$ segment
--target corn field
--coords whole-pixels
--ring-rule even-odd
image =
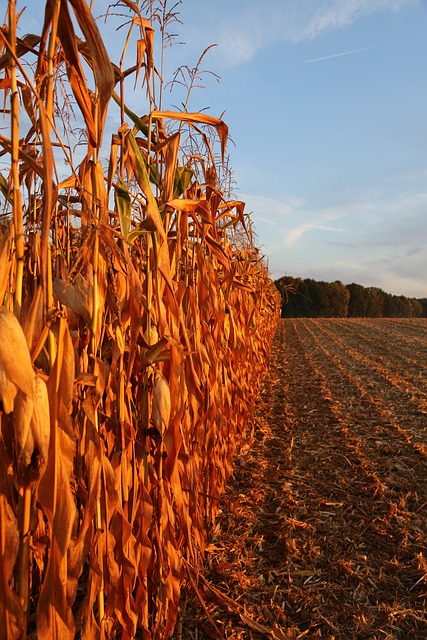
[[[0,135],[0,431],[0,637],[9,639],[128,638],[158,639],[171,637],[177,620],[181,585],[185,579],[196,588],[209,528],[214,523],[218,502],[232,470],[234,452],[250,427],[252,403],[264,371],[280,303],[254,239],[242,202],[236,200],[222,187],[228,130],[223,120],[200,112],[162,110],[163,80],[154,59],[156,25],[164,38],[168,18],[166,2],[116,2],[114,7],[122,19],[123,55],[113,62],[102,34],[106,21],[96,19],[86,0],[51,0],[39,4],[44,14],[41,34],[18,35],[21,6],[10,0],[1,33],[0,57],[3,125]],[[127,96],[139,92],[140,114],[128,107]]]

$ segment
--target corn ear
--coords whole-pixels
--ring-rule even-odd
[[[49,401],[46,383],[39,377],[35,375],[35,390],[32,414],[30,418],[29,428],[27,432],[27,436],[20,449],[19,461],[25,468],[31,464],[37,467],[32,469],[34,479],[34,471],[38,472],[36,477],[40,477],[47,463],[50,435],[50,420]],[[37,452],[37,460],[33,460],[33,454]],[[17,424],[15,424],[15,433],[17,433]],[[14,424],[15,422],[15,409],[14,416]]]
[[[152,421],[157,431],[163,436],[169,424],[171,408],[171,397],[169,385],[166,379],[159,371],[155,371],[154,376],[154,390],[152,404]]]
[[[13,411],[16,397],[19,391],[30,398],[32,398],[34,393],[34,373],[28,348],[24,333],[18,320],[8,309],[1,307],[0,310],[0,399],[2,402],[5,413],[10,413]]]
[[[31,422],[34,410],[34,400],[32,395],[30,396],[18,389],[14,404],[13,414],[12,415],[16,442],[18,454],[18,458],[26,468],[31,462],[31,458],[34,447],[34,439],[31,430]]]

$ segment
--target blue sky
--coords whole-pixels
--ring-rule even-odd
[[[220,83],[212,76],[205,76],[204,89],[194,92],[188,110],[206,109],[213,116],[224,114],[233,142],[228,148],[234,173],[236,196],[246,202],[261,247],[274,279],[286,274],[329,281],[357,282],[365,286],[378,286],[391,293],[427,298],[427,2],[423,0],[185,0],[177,8],[182,23],[171,27],[185,45],[177,45],[167,52],[167,75],[183,62],[193,67],[202,51],[210,44],[218,44],[206,56],[203,66],[221,76]],[[108,2],[98,0],[98,8]]]
[[[179,31],[189,65],[209,43],[218,43],[205,59],[205,66],[222,76],[219,84],[207,78],[205,90],[193,95],[196,108],[207,107],[213,116],[223,112],[235,145],[230,147],[231,164],[234,168],[237,195],[247,203],[258,238],[274,278],[284,274],[376,286],[393,293],[427,298],[427,22],[427,3],[414,0],[220,0],[202,3],[195,0],[185,0],[179,9],[183,24]]]

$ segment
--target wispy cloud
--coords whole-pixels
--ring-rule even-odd
[[[252,196],[245,196],[249,206],[254,212],[252,216],[256,233],[269,258],[269,266],[275,279],[285,274],[330,281],[337,279],[347,283],[356,282],[366,286],[378,286],[391,293],[427,297],[427,285],[425,277],[427,270],[427,229],[425,222],[427,207],[427,192],[385,194],[381,192],[368,191],[352,201],[344,201],[333,207],[318,208],[306,199],[284,195],[277,199]]]
[[[218,42],[218,49],[212,54],[220,57],[222,63],[228,66],[234,66],[250,61],[259,51],[279,41],[298,43],[314,39],[332,30],[342,29],[367,16],[378,12],[397,11],[406,6],[416,6],[421,4],[422,0],[345,0],[322,0],[299,0],[295,2],[288,0],[265,0],[261,3],[257,0],[248,0],[244,3],[231,3],[226,0],[218,0],[213,11],[196,25],[186,38],[187,42],[199,50],[211,42]],[[185,10],[197,12],[194,7],[196,0],[189,0]],[[355,50],[334,55],[348,55],[359,50]],[[186,20],[184,13],[183,18],[184,27]]]
[[[342,231],[339,227],[330,226],[320,220],[311,220],[298,225],[287,234],[285,240],[285,244],[288,246],[292,246],[296,244],[306,232],[313,230],[317,230],[337,232]],[[332,215],[327,216],[327,219],[338,219],[344,216],[341,215],[336,215],[332,214]]]
[[[287,194],[276,198],[245,194],[241,194],[242,199],[246,202],[248,211],[253,211],[253,218],[256,223],[256,230],[262,238],[268,238],[269,244],[273,251],[285,247],[292,247],[298,244],[306,233],[312,231],[342,232],[342,228],[331,224],[348,216],[350,212],[339,208],[313,209],[305,198]],[[264,227],[265,223],[269,227]]]
[[[384,11],[397,11],[405,6],[413,6],[421,4],[421,0],[348,0],[344,2],[341,0],[327,0],[321,3],[311,0],[307,0],[301,3],[307,10],[307,20],[301,25],[300,32],[295,34],[300,40],[304,40],[314,38],[330,30],[346,28],[358,20],[368,15]]]
[[[312,59],[306,60],[306,63],[312,63],[331,59],[350,55],[370,50],[376,48],[381,45],[374,45],[365,47],[337,53],[333,54]]]
[[[297,196],[287,194],[282,197],[277,198],[246,193],[241,193],[238,197],[246,203],[246,210],[256,212],[257,220],[261,218],[271,224],[280,223],[294,215],[296,211],[302,208],[306,202],[304,198]]]

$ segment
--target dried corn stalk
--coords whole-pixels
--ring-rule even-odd
[[[1,552],[0,622],[10,638],[20,637],[36,625],[38,638],[129,638],[160,639],[173,635],[184,571],[183,558],[197,569],[202,561],[208,523],[213,523],[218,503],[232,468],[234,454],[250,421],[251,407],[265,364],[281,301],[245,225],[244,204],[227,198],[220,188],[222,166],[215,163],[217,144],[223,158],[229,130],[222,120],[199,113],[178,113],[159,108],[155,100],[158,90],[153,57],[153,27],[136,4],[123,0],[121,10],[129,15],[130,30],[122,45],[126,51],[136,31],[136,63],[126,70],[122,60],[110,61],[98,24],[84,0],[47,1],[42,32],[17,40],[13,30],[1,32],[0,87],[13,94],[10,117],[14,120],[14,136],[0,136],[3,155],[10,158],[10,175],[0,176],[4,212],[0,225],[0,364],[1,433],[0,480],[1,549],[11,548],[8,558]],[[135,72],[142,82],[147,100],[140,116],[126,106],[127,77]],[[70,103],[63,100],[64,91],[75,101],[81,135],[79,152],[75,157],[59,133],[63,128],[72,140]],[[115,109],[121,124],[107,141],[105,115]],[[15,240],[22,221],[24,246]],[[32,78],[26,58],[37,61]],[[9,0],[9,16],[16,16],[15,1]],[[71,171],[58,182],[60,166]],[[28,620],[30,601],[35,614]]]

